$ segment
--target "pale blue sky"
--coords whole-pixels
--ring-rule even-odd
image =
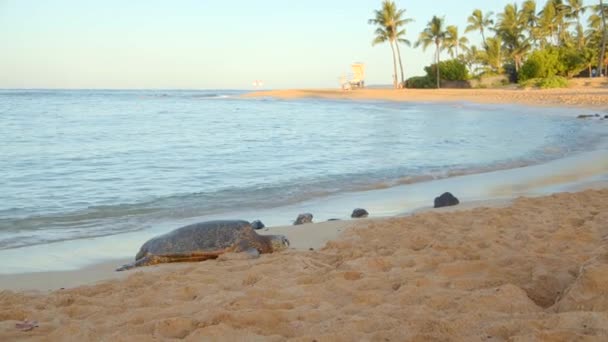
[[[336,87],[341,74],[350,72],[350,64],[356,60],[367,64],[367,84],[389,84],[393,73],[389,45],[371,46],[374,28],[366,23],[374,9],[379,7],[381,0],[315,0],[297,1],[275,0],[98,0],[0,0],[0,88],[148,88],[211,89],[218,88],[251,89],[252,80],[263,79],[265,88],[320,87]],[[467,17],[475,7],[498,12],[511,0],[422,0],[410,1],[396,0],[397,4],[407,10],[407,16],[416,20],[407,27],[408,37],[413,43],[433,14],[445,16],[448,24],[456,24],[464,32]],[[430,64],[433,51],[402,47],[407,77],[422,74],[424,65]],[[469,33],[471,41],[480,41],[477,33]]]

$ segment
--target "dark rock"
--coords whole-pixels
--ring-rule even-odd
[[[436,198],[434,200],[434,208],[438,208],[457,205],[459,204],[459,200],[449,192],[447,192]]]
[[[256,220],[252,222],[251,221],[251,225],[253,229],[258,230],[266,227],[265,226],[260,220]]]
[[[359,208],[355,209],[354,209],[351,215],[351,218],[364,218],[368,217],[369,214],[365,209]]]
[[[580,119],[585,119],[594,117],[594,115],[590,115],[580,114],[582,115],[578,115],[577,118]]]
[[[608,115],[606,115],[605,114],[604,119],[608,119]]]
[[[600,117],[600,114],[597,113],[593,116],[597,117]]]
[[[327,220],[328,222],[331,221],[340,221],[340,219],[336,218],[331,218]]]
[[[304,214],[299,214],[296,220],[293,224],[294,225],[300,225],[308,223],[312,223],[313,215],[310,213],[302,213]]]

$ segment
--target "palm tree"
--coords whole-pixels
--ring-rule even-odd
[[[492,26],[494,22],[491,18],[494,12],[489,12],[484,15],[481,10],[475,9],[472,14],[467,20],[469,24],[465,29],[465,33],[473,31],[478,31],[481,33],[482,39],[484,45],[486,44],[486,40],[484,30],[485,32],[485,28]]]
[[[389,13],[384,10],[386,1],[384,1],[382,10],[375,10],[374,13],[375,15],[373,19],[369,19],[367,23],[377,25],[375,32],[375,37],[372,42],[372,46],[383,43],[388,41],[390,45],[392,51],[393,67],[393,84],[394,88],[397,88],[397,71],[395,49],[393,43],[391,29],[388,25],[390,21]]]
[[[405,13],[405,9],[398,10],[394,1],[384,0],[382,4],[382,9],[374,11],[374,17],[367,22],[378,26],[375,32],[376,36],[373,41],[372,45],[383,43],[388,41],[391,47],[393,56],[393,68],[394,66],[393,81],[394,87],[398,88],[396,60],[398,60],[401,73],[401,84],[404,84],[404,75],[399,46],[399,42],[410,46],[410,42],[404,38],[406,32],[402,27],[411,22],[413,19],[404,18]],[[395,48],[397,54],[395,57]]]
[[[556,10],[552,3],[548,1],[542,11],[539,12],[538,27],[538,35],[541,40],[541,47],[548,43],[551,44],[552,39],[557,45],[557,42],[555,41],[556,33],[557,29],[555,25]]]
[[[393,19],[392,31],[393,33],[393,40],[395,43],[400,70],[401,78],[401,85],[405,87],[404,71],[399,47],[399,43],[402,43],[408,46],[411,46],[411,42],[405,38],[406,30],[400,28],[407,24],[413,22],[413,19],[408,18],[404,18],[406,10],[405,9],[397,10],[394,1],[392,4],[395,9]]]
[[[526,20],[524,12],[519,11],[516,4],[509,4],[505,6],[503,13],[498,14],[497,35],[501,37],[505,48],[509,57],[514,60],[515,67],[515,71],[518,72],[521,65],[526,54],[531,48],[530,40],[523,33],[525,29],[524,21]]]
[[[459,35],[457,26],[451,25],[446,27],[446,36],[444,42],[444,44],[452,58],[459,56],[459,48],[465,51],[468,49],[468,45],[469,41],[466,37],[460,37]]]
[[[502,49],[502,41],[500,36],[488,38],[486,46],[483,51],[479,52],[479,58],[483,64],[487,65],[488,69],[487,71],[490,71],[494,73],[501,73],[502,71],[503,52]]]
[[[581,15],[585,13],[586,8],[583,4],[583,0],[567,0],[568,4],[565,8],[566,8],[566,17],[571,19],[575,19],[577,23],[576,31],[577,33],[577,48],[582,49],[585,44],[585,40],[583,27],[581,23]]]
[[[570,34],[568,30],[569,22],[565,20],[568,12],[568,7],[563,2],[563,0],[548,0],[540,14],[539,25],[545,36],[551,37],[554,41],[555,45],[563,44],[567,43]]]
[[[446,32],[444,28],[444,19],[434,16],[428,23],[426,28],[420,33],[419,38],[415,45],[415,47],[422,45],[423,51],[431,44],[435,44],[436,49],[435,52],[435,58],[437,78],[437,88],[440,88],[440,72],[439,68],[440,58],[440,53],[443,47],[443,41],[446,35]]]
[[[522,7],[520,11],[521,20],[521,24],[525,26],[529,36],[531,40],[537,43],[539,39],[539,34],[538,21],[539,19],[536,14],[536,8],[537,8],[535,0],[527,0],[523,2]]]
[[[599,9],[602,21],[602,46],[600,52],[600,56],[598,66],[598,70],[601,76],[601,74],[604,66],[607,38],[606,17],[606,13],[608,8],[604,7],[603,0],[599,0]]]

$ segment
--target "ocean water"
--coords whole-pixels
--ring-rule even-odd
[[[149,231],[161,223],[168,226],[200,217],[248,214],[329,196],[459,175],[526,166],[564,157],[588,149],[602,137],[589,127],[589,121],[574,119],[580,110],[499,105],[404,103],[363,101],[243,99],[240,91],[172,91],[34,90],[0,90],[0,251],[54,243]],[[233,217],[253,220],[259,217]]]

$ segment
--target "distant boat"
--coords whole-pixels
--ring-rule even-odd
[[[263,86],[263,82],[260,80],[254,80],[256,81],[252,81],[254,82],[252,83],[254,87],[261,87]]]

